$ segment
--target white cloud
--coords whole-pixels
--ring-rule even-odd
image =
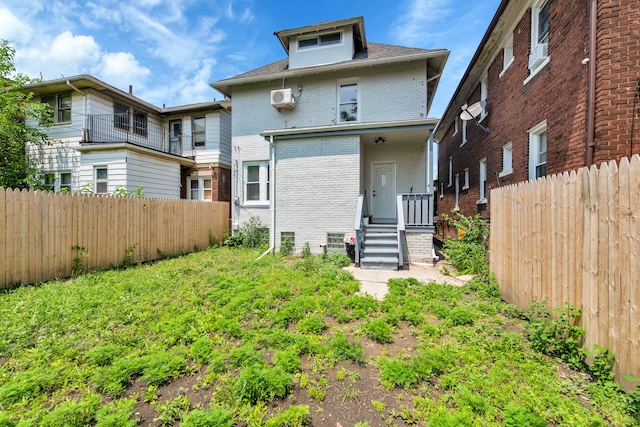
[[[78,35],[74,36],[70,31],[65,31],[57,36],[52,42],[50,50],[50,56],[52,60],[61,63],[84,64],[91,64],[96,62],[99,57],[100,49],[93,36]]]
[[[450,0],[410,0],[401,6],[402,12],[401,16],[396,20],[392,27],[393,36],[400,44],[408,46],[423,46],[427,41],[432,40],[440,33],[445,32],[450,28],[451,24],[447,18],[451,12],[449,6]]]
[[[136,88],[145,88],[147,78],[151,72],[148,68],[140,64],[133,54],[128,52],[115,52],[104,54],[99,64],[95,67],[94,71],[97,76],[106,82],[114,86],[121,88],[128,88],[128,85],[132,85]]]
[[[29,25],[23,22],[18,18],[8,9],[4,7],[0,7],[0,39],[5,39],[13,43],[25,43],[29,41],[31,37],[32,31]]]

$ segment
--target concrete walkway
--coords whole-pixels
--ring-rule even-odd
[[[394,278],[414,278],[423,283],[433,282],[461,286],[472,278],[472,276],[459,276],[455,277],[442,274],[438,268],[428,264],[411,263],[408,267],[408,269],[395,271],[368,269],[362,269],[351,265],[343,269],[350,271],[357,280],[361,282],[361,292],[369,294],[381,301],[388,292],[388,280]]]

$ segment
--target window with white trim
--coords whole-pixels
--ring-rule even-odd
[[[71,191],[71,172],[67,171],[61,171],[57,172],[49,172],[45,173],[44,182],[47,191],[62,192],[66,193]]]
[[[487,161],[485,157],[484,159],[480,160],[479,167],[479,193],[480,199],[479,197],[478,203],[486,203],[487,193],[486,185],[487,177]]]
[[[459,209],[459,199],[460,185],[459,174],[455,174],[455,208],[454,208],[457,212]]]
[[[462,190],[467,190],[469,187],[469,169],[468,167],[464,169],[464,177]]]
[[[339,95],[338,93],[339,104],[338,108],[339,114],[338,118],[340,123],[355,121],[359,121],[358,101],[359,95],[358,83],[354,82],[339,85]]]
[[[269,201],[269,163],[266,161],[262,162],[244,162],[244,204],[267,204]]]
[[[192,147],[194,148],[205,147],[206,141],[206,121],[205,117],[194,117],[192,120]]]
[[[531,74],[535,73],[540,66],[544,63],[548,56],[548,47],[549,25],[550,13],[549,15],[550,0],[537,0],[533,5],[531,9],[532,13],[531,24],[531,49],[529,57],[529,69]]]
[[[482,110],[479,120],[480,121],[484,120],[484,119],[487,115],[486,100],[487,102],[488,96],[488,75],[486,71],[482,76],[480,84],[481,94],[480,100],[484,102],[485,107]]]
[[[448,181],[448,187],[451,187],[453,183],[453,165],[452,156],[450,156],[449,159]]]
[[[502,170],[499,174],[499,178],[510,174],[513,172],[512,167],[512,143],[510,142],[502,147]]]
[[[108,166],[99,166],[94,168],[94,186],[96,194],[104,194],[108,193]]]
[[[298,50],[334,45],[342,43],[342,32],[333,32],[310,37],[298,38]]]
[[[453,136],[454,136],[458,133],[459,129],[459,125],[458,122],[459,118],[457,117],[455,117],[454,124],[454,131]]]
[[[440,183],[440,192],[439,196],[441,200],[442,199],[444,194],[444,183]]]
[[[467,120],[462,120],[462,139],[461,146],[463,146],[467,141]]]
[[[527,131],[529,134],[529,179],[533,180],[540,177],[546,176],[547,150],[547,123],[546,120]]]
[[[54,123],[66,123],[71,122],[71,109],[72,105],[71,102],[72,98],[70,93],[64,93],[66,94],[61,94],[42,97],[41,102],[48,105],[48,109],[52,115]]]
[[[188,199],[195,200],[201,200],[212,201],[212,177],[209,176],[205,177],[188,177]]]
[[[513,46],[513,33],[511,33],[505,43],[503,50],[503,66],[502,73],[499,75],[501,76],[514,61]]]

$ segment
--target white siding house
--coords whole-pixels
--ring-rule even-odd
[[[53,191],[92,191],[98,193],[112,193],[118,186],[134,193],[141,186],[146,197],[167,198],[186,198],[196,193],[188,191],[191,176],[207,179],[209,191],[198,193],[198,198],[213,200],[230,200],[231,139],[230,135],[231,119],[228,101],[202,103],[166,108],[159,108],[125,92],[119,90],[89,75],[48,81],[28,86],[26,90],[33,92],[37,99],[51,106],[55,124],[46,130],[52,143],[37,152],[37,158]]]
[[[431,171],[429,157],[432,152],[430,134],[438,120],[428,118],[428,111],[449,52],[445,50],[428,50],[371,43],[366,41],[363,17],[340,20],[275,33],[288,55],[285,59],[231,78],[212,83],[213,87],[232,100],[232,187],[233,191],[232,224],[236,230],[251,217],[258,217],[270,229],[271,243],[275,250],[285,238],[294,239],[296,252],[307,242],[314,253],[324,250],[344,250],[343,237],[358,237],[357,263],[362,258],[362,265],[393,267],[406,265],[407,255],[414,261],[422,261],[423,253],[431,253],[431,247],[414,250],[397,250],[405,245],[407,232],[432,233]],[[396,233],[395,253],[373,251],[375,226],[365,227],[361,218],[370,215],[373,223],[386,224]],[[398,195],[412,194],[403,198],[402,206],[397,206]],[[408,206],[415,208],[409,216]],[[364,245],[368,233],[369,245]]]

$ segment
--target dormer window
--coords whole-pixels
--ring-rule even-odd
[[[298,49],[312,48],[331,45],[340,44],[342,41],[342,37],[341,32],[335,32],[307,38],[300,38],[298,41]]]

